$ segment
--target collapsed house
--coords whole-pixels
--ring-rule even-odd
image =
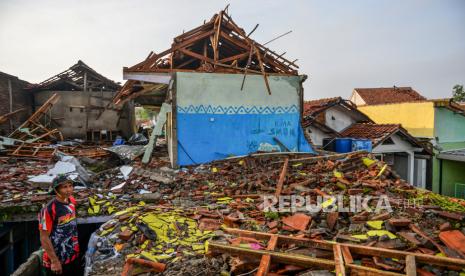
[[[26,120],[32,112],[32,96],[24,90],[29,84],[27,81],[22,80],[15,76],[0,72],[0,135],[3,136],[17,128],[20,124]]]
[[[298,76],[293,64],[253,41],[222,11],[209,22],[176,38],[172,48],[158,55],[152,54],[140,64],[123,70],[128,82],[113,99],[114,104],[137,103],[158,109],[159,115],[147,149],[159,146],[155,151],[145,151],[154,158],[147,162],[129,154],[95,155],[95,148],[90,148],[92,156],[83,156],[76,146],[51,145],[51,139],[61,140],[61,132],[51,127],[53,116],[45,116],[59,101],[56,92],[23,124],[40,125],[41,132],[16,131],[12,133],[22,144],[40,142],[66,153],[53,156],[49,160],[9,157],[0,157],[0,221],[9,223],[8,228],[1,231],[0,261],[9,264],[8,272],[17,267],[11,260],[14,252],[26,242],[15,239],[15,234],[25,230],[11,225],[16,221],[30,221],[31,229],[37,229],[35,219],[38,209],[52,197],[45,190],[45,183],[32,181],[66,169],[67,175],[89,175],[89,186],[76,188],[78,223],[104,223],[90,238],[85,258],[87,275],[133,275],[143,272],[162,272],[167,275],[270,275],[341,275],[458,275],[465,266],[464,230],[465,201],[445,197],[413,187],[400,177],[384,162],[363,151],[316,156],[305,140],[300,125],[304,77]],[[318,196],[324,198],[321,210],[309,211],[299,204],[286,211],[276,212],[264,209],[264,195],[277,197],[306,196],[312,204]],[[347,210],[344,205],[355,197],[386,198],[393,211],[372,211],[378,206],[372,200],[364,210]],[[40,269],[38,255],[34,255],[16,271],[16,276]],[[155,141],[165,127],[168,149],[163,147],[162,139]],[[168,166],[207,163],[175,170]],[[144,148],[139,145],[119,145],[127,149]],[[59,160],[52,168],[48,162],[54,158]],[[277,152],[249,154],[256,151],[281,151]],[[46,128],[38,119],[47,120]],[[386,138],[373,137],[377,142]]]
[[[115,107],[110,103],[112,99],[121,86],[113,81],[103,76],[87,65],[80,60],[68,69],[38,84],[32,84],[26,87],[26,91],[33,94],[34,110],[41,106],[55,94],[60,98],[50,111],[49,118],[51,124],[61,132],[64,138],[77,138],[90,141],[113,141],[119,135],[129,137],[132,132],[130,127],[133,113],[133,108],[128,104]]]
[[[160,107],[165,103],[170,105],[166,109],[166,131],[171,162],[173,166],[197,164],[225,158],[231,156],[244,155],[258,151],[277,151],[312,152],[311,147],[304,138],[300,125],[303,96],[302,83],[307,77],[298,75],[297,65],[250,38],[231,18],[226,11],[221,11],[205,24],[174,38],[171,48],[159,53],[152,53],[143,61],[131,67],[123,68],[124,79],[128,80],[114,100],[116,105],[132,100],[145,106]]]

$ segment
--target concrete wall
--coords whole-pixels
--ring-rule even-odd
[[[419,149],[413,145],[409,142],[401,138],[398,134],[395,134],[390,137],[395,144],[381,144],[377,146],[373,149],[373,153],[396,153],[394,162],[401,162],[398,164],[394,163],[395,171],[399,170],[398,172],[402,177],[404,179],[408,181],[413,185],[420,187],[426,187],[426,163],[422,160],[413,158],[414,163],[410,165],[413,172],[409,181],[409,165],[407,156],[403,156],[404,153],[414,156],[414,152]],[[402,156],[398,154],[396,154],[401,152]]]
[[[41,91],[34,94],[36,108],[40,107],[43,103],[55,93],[59,95],[60,99],[52,109],[52,118],[56,118],[61,125],[59,128],[65,138],[86,138],[86,120],[87,116],[86,107],[89,106],[89,95],[92,95],[90,102],[90,106],[94,106],[105,107],[112,99],[114,93],[108,92],[90,92],[84,93],[81,91]],[[117,111],[111,110],[105,110],[101,116],[97,119],[100,110],[90,110],[88,124],[88,129],[99,130],[121,130],[125,136],[130,136],[129,108],[125,107],[124,111],[121,115],[121,118],[118,123],[118,115]],[[103,100],[99,98],[103,94]]]
[[[322,146],[323,144],[323,139],[333,137],[325,133],[319,129],[312,126],[310,126],[306,128],[306,130],[313,144],[317,146]]]
[[[438,138],[438,142],[442,143],[465,142],[465,116],[462,115],[445,108],[434,108],[435,116],[434,118],[435,122],[434,136]]]
[[[300,124],[300,104],[301,94],[300,78],[296,76],[269,76],[271,95],[267,92],[263,77],[259,75],[247,75],[243,91],[240,91],[243,75],[237,74],[187,73],[177,72],[176,77],[176,100],[178,148],[178,165],[186,165],[196,163],[201,163],[224,158],[234,155],[242,155],[257,151],[282,150],[273,138],[277,138],[288,148],[293,151],[312,151],[310,145],[305,141]]]
[[[399,152],[414,151],[416,148],[410,143],[402,139],[401,138],[398,134],[395,134],[390,137],[394,143],[395,144],[381,144],[373,148],[373,153],[378,153],[395,152]]]
[[[354,90],[352,93],[350,100],[352,102],[356,105],[358,106],[363,105],[367,104],[366,103],[360,95]]]
[[[384,124],[388,123],[397,124],[401,123],[403,127],[407,129],[410,134],[416,137],[427,137],[434,138],[435,116],[434,106],[432,102],[411,102],[409,103],[403,103],[379,105],[358,106],[358,109],[369,117],[378,124]]]
[[[0,72],[0,116],[10,112],[10,110],[9,81],[11,85],[12,93],[13,111],[17,110],[21,108],[26,108],[26,111],[16,114],[11,117],[12,124],[12,128],[11,130],[9,122],[4,122],[6,123],[0,125],[0,135],[7,135],[13,130],[20,126],[31,115],[32,107],[32,95],[22,89],[28,84],[26,82],[17,78],[17,77]]]
[[[358,121],[358,120],[351,116],[351,111],[344,109],[343,108],[339,106],[334,106],[336,107],[332,107],[325,111],[325,119],[326,125],[334,130],[340,132]]]

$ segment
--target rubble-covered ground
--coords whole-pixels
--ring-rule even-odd
[[[321,240],[325,240],[465,259],[464,243],[454,238],[465,233],[465,201],[446,197],[413,187],[401,179],[386,165],[362,152],[322,156],[283,154],[263,154],[226,160],[176,170],[170,169],[165,147],[157,147],[150,164],[143,165],[138,158],[131,160],[118,155],[96,158],[77,158],[90,177],[86,187],[76,187],[79,217],[112,215],[111,219],[98,230],[91,239],[86,257],[89,275],[113,275],[122,273],[129,257],[167,264],[162,275],[247,275],[257,269],[259,260],[225,254],[213,256],[206,255],[209,241],[219,241],[245,248],[262,249],[268,246],[262,241],[238,238],[223,231],[228,227]],[[0,158],[0,216],[2,220],[17,219],[19,214],[35,214],[50,197],[47,193],[47,183],[32,183],[31,178],[45,173],[56,167],[56,163],[8,158]],[[335,208],[331,212],[317,211],[309,212],[303,209],[276,212],[264,210],[263,195],[275,195],[281,174],[284,179],[280,196],[290,195],[309,196],[314,204],[317,196],[341,196],[344,202],[349,206],[349,196],[371,196],[374,200],[369,204],[373,209],[380,198],[386,195],[393,212],[342,212],[328,197],[321,204],[326,208]],[[356,261],[363,265],[401,273],[405,266],[404,260],[363,258]],[[288,265],[272,264],[271,271],[294,275],[329,275],[332,271],[309,272],[310,270]],[[310,248],[301,248],[283,245],[277,250],[331,259],[332,255]],[[435,275],[459,275],[460,269],[455,271],[427,265],[417,265],[418,271]],[[136,266],[130,268],[128,274],[143,273],[147,268]],[[282,171],[287,157],[288,163],[284,176]]]

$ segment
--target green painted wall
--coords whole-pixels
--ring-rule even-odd
[[[465,163],[451,161],[445,160],[443,164],[443,194],[453,196],[454,194],[454,179],[465,179]],[[439,174],[440,176],[439,167],[439,161],[434,155],[433,160],[433,191],[439,194]],[[465,141],[461,142],[449,143],[440,143],[439,146],[444,150],[461,149],[465,148]],[[463,167],[457,167],[457,164],[453,163],[461,163]],[[450,190],[451,194],[445,193]],[[439,152],[435,151],[436,156]],[[462,183],[465,183],[463,180]]]
[[[445,108],[436,107],[434,113],[435,126],[434,127],[434,136],[438,138],[438,146],[443,150],[461,149],[465,148],[465,116],[454,112]],[[454,186],[456,182],[460,182],[465,183],[465,163],[462,163],[453,161],[443,160],[443,176],[442,191],[444,195],[454,196]],[[433,157],[433,191],[439,193],[440,172],[439,167],[440,161],[435,157]],[[435,151],[435,155],[440,152]]]
[[[454,112],[445,108],[440,108],[436,107],[435,110],[435,115],[434,119],[435,121],[434,136],[439,138],[438,142],[441,144],[444,143],[465,142],[465,116]]]
[[[443,178],[443,183],[442,194],[449,196],[455,196],[455,183],[460,183],[465,184],[465,162],[460,162],[447,160],[443,160],[443,173],[442,180]]]

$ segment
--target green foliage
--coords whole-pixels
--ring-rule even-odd
[[[458,85],[458,84],[453,87],[453,97],[454,101],[459,102],[465,102],[465,91],[463,87],[463,85]]]
[[[153,116],[153,112],[147,109],[145,109],[141,107],[137,107],[135,110],[136,120],[148,120],[152,118]]]
[[[279,219],[279,213],[275,212],[265,212],[265,218],[269,218],[270,219],[275,220]]]

